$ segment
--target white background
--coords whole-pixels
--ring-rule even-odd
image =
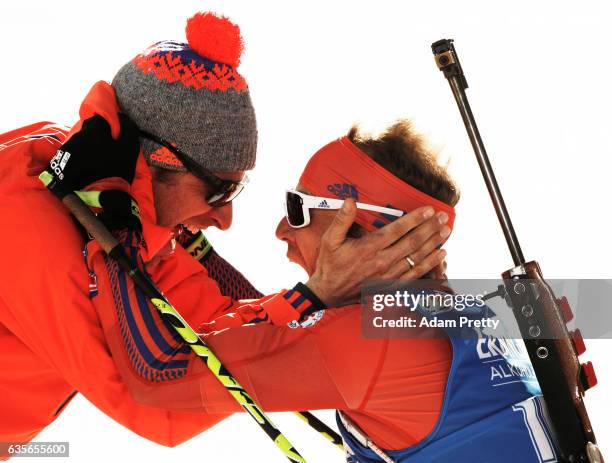
[[[441,153],[462,189],[455,229],[447,246],[450,278],[494,277],[513,266],[448,86],[433,62],[429,44],[441,38],[454,38],[470,87],[468,95],[527,259],[538,259],[547,278],[610,278],[610,179],[612,147],[609,136],[610,80],[609,32],[610,8],[607,2],[452,2],[293,2],[173,1],[37,2],[21,0],[0,2],[1,84],[0,132],[43,119],[72,125],[82,98],[95,80],[111,80],[118,68],[153,42],[163,39],[184,39],[184,20],[195,11],[210,9],[229,15],[241,26],[247,47],[240,70],[249,82],[257,114],[260,135],[258,164],[247,191],[236,203],[235,225],[228,233],[209,233],[218,250],[245,272],[261,290],[271,292],[305,277],[301,270],[285,261],[285,246],[274,239],[274,228],[282,213],[282,189],[294,184],[310,153],[329,141],[344,134],[355,120],[377,129],[400,117],[410,117]],[[71,462],[143,459],[150,461],[285,461],[247,416],[234,416],[182,446],[167,450],[124,430],[81,397],[76,397],[63,415],[37,438],[42,441],[71,441]],[[600,384],[587,394],[587,404],[603,450],[612,453],[611,399],[612,369],[609,363],[612,341],[588,341],[588,357],[594,361]],[[288,413],[273,416],[309,461],[343,461],[339,453]]]

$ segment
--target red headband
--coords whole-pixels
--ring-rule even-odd
[[[407,213],[419,207],[430,205],[437,211],[445,211],[449,218],[447,224],[452,230],[455,216],[454,208],[406,183],[385,169],[364,153],[347,138],[343,137],[325,146],[312,156],[304,170],[299,182],[310,194],[325,197],[335,197],[341,199],[352,198],[359,202],[402,210]],[[358,210],[356,221],[370,232],[396,219],[396,217],[370,211]]]

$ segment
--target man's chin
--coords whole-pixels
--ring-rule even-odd
[[[308,273],[307,269],[303,260],[301,257],[302,256],[298,256],[288,251],[286,255],[289,261],[299,266],[305,271]]]

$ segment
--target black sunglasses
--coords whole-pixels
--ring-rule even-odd
[[[211,191],[206,200],[211,207],[222,207],[235,199],[243,189],[249,178],[245,175],[241,181],[235,181],[221,178],[217,176],[210,171],[196,163],[182,151],[166,140],[141,129],[139,129],[140,136],[150,140],[164,147],[173,153],[185,167],[189,171],[208,185]]]

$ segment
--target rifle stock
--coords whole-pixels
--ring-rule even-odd
[[[565,325],[571,318],[567,307],[564,311],[561,306],[567,304],[561,299],[557,299],[550,287],[543,278],[539,265],[532,261],[502,273],[507,295],[533,366],[560,444],[569,461],[571,455],[579,456],[585,454],[587,442],[596,443],[594,434],[583,399],[585,391],[595,385],[596,381],[591,372],[590,363],[581,366],[578,356],[583,350],[580,344],[575,342]],[[578,458],[574,461],[582,461]]]

